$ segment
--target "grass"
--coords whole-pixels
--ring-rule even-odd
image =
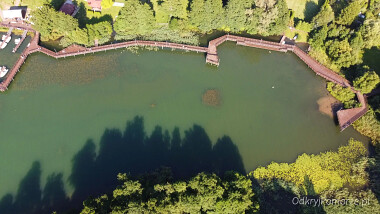
[[[323,4],[324,0],[286,0],[286,2],[288,6],[288,8],[293,10],[295,13],[295,17],[300,19],[304,19],[308,21],[310,21],[311,20],[313,16],[317,14],[321,5]]]
[[[117,7],[113,6],[104,10],[103,8],[101,12],[96,12],[92,11],[90,6],[88,6],[87,2],[83,0],[78,0],[78,4],[79,6],[82,2],[85,6],[86,12],[86,16],[88,19],[92,19],[93,18],[98,19],[105,16],[109,15],[111,16],[113,20],[115,20],[119,13],[122,7]],[[125,0],[117,0],[117,2],[125,2]]]
[[[302,42],[306,43],[307,41],[308,35],[309,34],[303,31],[298,30],[294,28],[292,30],[288,28],[285,31],[285,36],[291,39],[294,38],[295,35],[299,35],[298,36],[296,40],[298,42]]]

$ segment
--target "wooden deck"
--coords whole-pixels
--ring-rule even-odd
[[[97,52],[129,47],[134,46],[143,46],[167,48],[205,53],[207,53],[206,58],[206,62],[218,66],[220,62],[217,51],[217,47],[225,41],[231,41],[235,42],[239,45],[283,52],[291,51],[310,67],[316,74],[330,81],[343,86],[344,87],[348,87],[356,93],[358,99],[361,104],[361,107],[357,108],[341,110],[337,112],[338,119],[341,130],[342,131],[349,126],[367,112],[368,108],[366,97],[359,92],[354,90],[349,81],[321,64],[295,45],[285,44],[261,40],[230,35],[225,35],[210,41],[208,47],[204,47],[165,42],[146,41],[138,40],[105,45],[89,48],[77,45],[70,46],[58,52],[54,52],[38,45],[39,39],[39,33],[30,28],[30,26],[14,25],[6,24],[2,23],[1,25],[8,27],[16,27],[35,32],[34,35],[29,45],[22,53],[20,57],[10,71],[6,78],[0,85],[0,90],[5,92],[29,54],[37,52],[40,52],[57,59],[73,56],[89,54]]]

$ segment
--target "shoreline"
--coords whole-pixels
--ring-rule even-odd
[[[21,67],[25,62],[26,58],[31,54],[36,52],[40,52],[57,59],[73,56],[89,54],[97,52],[130,47],[134,46],[166,48],[197,52],[206,53],[206,63],[217,66],[219,66],[220,61],[217,51],[218,46],[227,41],[233,41],[238,45],[276,51],[283,52],[291,51],[318,75],[329,81],[342,85],[344,87],[349,87],[357,96],[361,104],[361,107],[350,109],[339,110],[337,113],[339,126],[342,131],[362,116],[368,111],[368,107],[366,97],[352,87],[348,80],[337,74],[320,63],[311,57],[305,52],[293,44],[286,44],[284,35],[279,43],[238,36],[231,35],[227,34],[210,41],[208,47],[195,46],[176,43],[138,40],[122,42],[114,44],[100,46],[88,48],[74,44],[58,52],[54,52],[39,45],[39,33],[30,27],[23,24],[14,23],[14,24],[0,23],[0,26],[7,27],[12,27],[27,30],[33,32],[34,36],[31,40],[28,46],[22,53],[3,82],[0,83],[0,91],[6,91]]]

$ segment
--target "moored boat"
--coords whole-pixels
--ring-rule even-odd
[[[14,42],[17,46],[20,42],[21,40],[21,38],[18,38],[17,39],[16,38]]]
[[[1,66],[3,67],[0,67],[0,78],[4,77],[7,73],[8,71],[8,70],[5,66]]]
[[[7,43],[2,41],[0,41],[1,47],[0,45],[0,49],[4,49],[7,45]]]

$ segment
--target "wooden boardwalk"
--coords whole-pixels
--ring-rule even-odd
[[[27,35],[28,30],[24,30],[23,35],[22,33],[22,37],[19,43],[20,44],[17,44],[15,48],[14,48],[12,52],[15,53],[21,45],[25,39]]]
[[[20,57],[12,68],[4,81],[0,83],[0,91],[4,91],[7,90],[9,85],[30,53],[40,52],[57,59],[73,56],[89,54],[104,51],[130,47],[134,46],[153,47],[167,48],[205,53],[207,53],[206,58],[206,62],[218,66],[220,62],[217,51],[217,47],[225,41],[231,41],[235,42],[239,45],[283,52],[291,51],[310,67],[316,74],[330,81],[343,86],[344,87],[348,87],[356,93],[358,99],[362,107],[350,109],[338,110],[337,115],[341,132],[367,112],[368,108],[366,97],[359,92],[353,89],[349,81],[321,64],[295,45],[285,44],[261,40],[230,35],[225,35],[210,41],[208,47],[204,47],[165,42],[146,41],[138,40],[118,43],[88,48],[77,45],[70,46],[58,52],[54,52],[38,45],[39,39],[39,33],[35,31],[28,26],[17,25],[16,27],[35,32],[34,36],[26,49],[22,53]],[[10,24],[2,24],[3,26],[12,27]]]

